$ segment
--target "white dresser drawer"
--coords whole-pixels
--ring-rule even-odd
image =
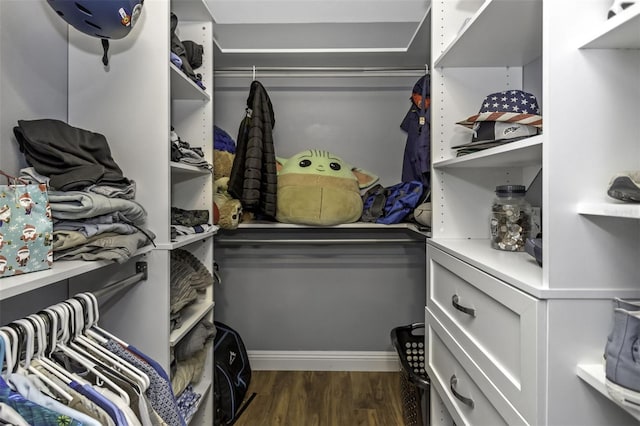
[[[457,425],[460,424],[478,426],[491,426],[525,424],[526,423],[512,408],[508,409],[503,408],[509,404],[501,400],[502,410],[498,410],[489,399],[483,390],[481,383],[477,383],[458,360],[455,354],[451,352],[443,340],[451,341],[451,337],[440,327],[429,324],[427,330],[429,345],[429,375],[433,387],[440,397]]]
[[[544,367],[537,362],[544,356],[544,349],[540,344],[545,329],[544,302],[528,295],[460,260],[432,246],[428,246],[428,272],[427,307],[488,379],[530,423],[535,424],[542,414],[537,395],[543,381]]]

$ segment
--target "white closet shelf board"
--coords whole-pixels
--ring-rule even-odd
[[[211,11],[206,3],[202,0],[171,0],[171,10],[178,18],[179,22],[186,21],[214,21]]]
[[[542,150],[543,134],[518,141],[487,149],[474,153],[450,159],[439,161],[434,161],[432,166],[436,169],[441,168],[461,168],[465,167],[474,168],[501,167],[507,164],[511,167],[522,166],[536,166],[541,164],[542,160]]]
[[[199,100],[208,101],[211,99],[209,94],[203,90],[175,65],[169,62],[171,79],[171,93],[172,99],[179,100]]]
[[[361,230],[369,229],[373,230],[378,229],[389,229],[393,228],[398,229],[406,229],[422,236],[430,236],[430,232],[421,231],[418,226],[410,223],[386,224],[382,224],[363,222],[359,222],[329,226],[318,226],[306,225],[290,224],[277,222],[259,221],[247,223],[242,223],[239,225],[239,229],[272,229],[276,228],[295,229],[325,229],[329,228],[334,229],[363,229]]]
[[[577,212],[582,215],[587,215],[611,217],[635,219],[640,220],[640,204],[608,202],[586,202],[578,204],[577,208]]]
[[[578,377],[591,386],[608,399],[621,406],[626,411],[638,420],[640,420],[640,415],[636,412],[627,409],[625,406],[618,404],[618,402],[611,398],[606,387],[606,381],[605,368],[603,364],[581,364],[577,366],[577,373]]]
[[[212,386],[212,379],[206,378],[208,379],[202,379],[196,384],[195,384],[193,388],[194,392],[200,394],[201,396],[196,405],[196,409],[191,417],[186,419],[186,423],[189,425],[190,423],[195,417],[201,407],[202,403],[207,399],[208,394],[211,390]]]
[[[599,26],[594,25],[594,32],[581,47],[583,49],[598,49],[602,48],[621,49],[640,49],[640,2],[629,7],[617,15],[605,21]]]
[[[498,250],[491,248],[489,239],[465,239],[431,239],[429,244],[457,257],[477,268],[496,277],[529,294],[539,298],[542,296],[543,281],[542,276],[542,269],[529,254],[522,252],[510,252]]]
[[[179,248],[190,244],[198,241],[205,240],[214,236],[219,228],[215,227],[206,232],[197,234],[182,236],[178,236],[175,241],[167,244],[157,244],[157,249],[171,250]]]
[[[434,62],[434,67],[485,67],[508,66],[524,66],[542,55],[542,34],[541,30],[542,12],[542,1],[515,1],[487,0],[461,30],[457,36]]]
[[[209,170],[190,165],[184,164],[177,162],[170,162],[171,169],[173,180],[187,180],[196,177],[208,175],[212,175]]]
[[[543,282],[543,270],[530,255],[524,252],[513,252],[503,251],[491,248],[489,239],[475,239],[461,238],[439,239],[429,239],[428,244],[440,249],[501,280],[526,293],[539,299],[607,299],[618,297],[637,298],[637,291],[633,290],[612,288],[608,289],[571,288],[550,288]]]
[[[208,300],[198,300],[198,301],[186,307],[181,311],[181,315],[183,322],[181,326],[177,329],[173,330],[170,334],[169,342],[172,347],[176,345],[190,331],[197,325],[199,321],[205,317],[215,306],[215,302]]]
[[[106,260],[95,261],[73,260],[66,260],[54,261],[51,269],[0,279],[0,300],[2,300],[37,289],[92,271],[114,264],[114,262]],[[138,251],[135,255],[136,256],[146,253],[152,250],[153,246],[146,246]]]

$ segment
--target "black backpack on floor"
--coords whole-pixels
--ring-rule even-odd
[[[230,425],[234,423],[254,397],[255,393],[243,403],[245,397],[247,393],[251,378],[251,369],[245,346],[240,336],[235,330],[223,323],[214,320],[216,335],[214,341],[214,402],[215,406],[214,425]]]

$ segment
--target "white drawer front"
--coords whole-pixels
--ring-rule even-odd
[[[543,371],[538,362],[543,356],[543,350],[538,343],[544,330],[542,308],[544,302],[530,296],[436,248],[428,246],[429,276],[427,306],[491,382],[495,384],[515,408],[532,423],[536,423],[541,409],[537,402],[537,392],[540,385]]]
[[[509,420],[503,417],[487,398],[478,385],[459,363],[432,327],[428,325],[430,379],[434,388],[447,407],[456,424],[497,426],[513,424]]]

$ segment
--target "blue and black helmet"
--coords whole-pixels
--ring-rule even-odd
[[[141,12],[143,0],[48,0],[49,5],[54,9],[59,16],[76,29],[91,36],[108,39],[120,39],[125,37],[133,28]]]
[[[144,0],[47,0],[48,4],[54,9],[59,16],[76,29],[88,35],[102,39],[105,47],[105,55],[103,62],[106,58],[106,50],[108,46],[108,40],[125,38],[134,27],[137,20],[141,13]]]

